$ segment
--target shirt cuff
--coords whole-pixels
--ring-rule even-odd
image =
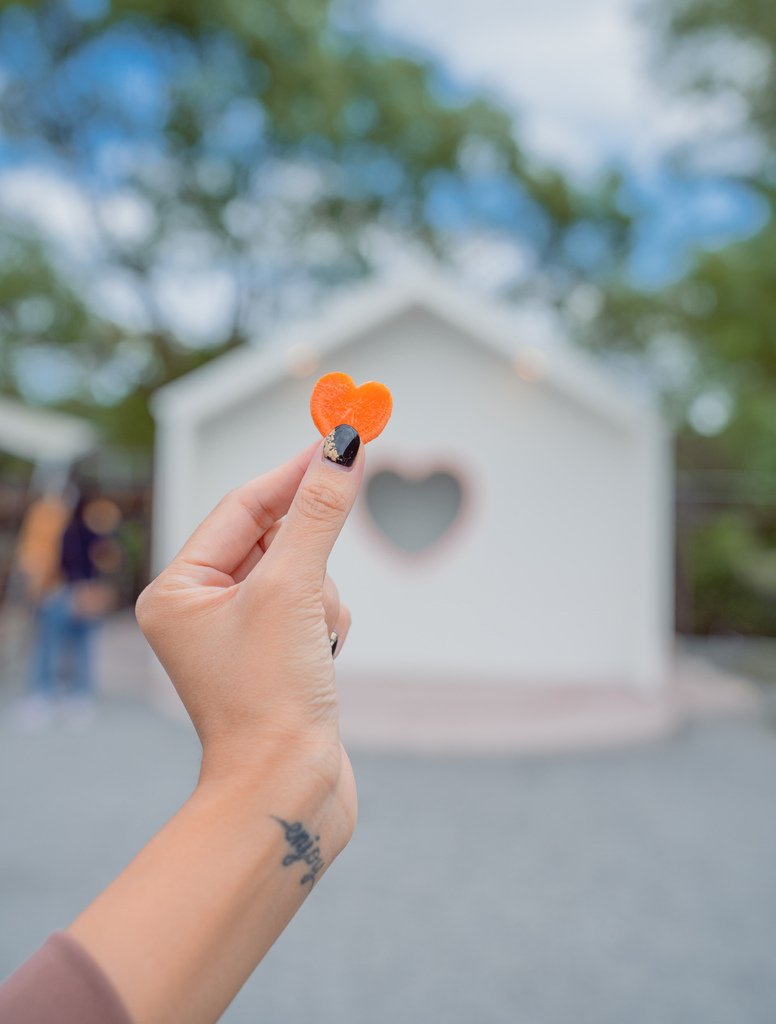
[[[0,986],[0,1022],[11,1021],[21,1024],[134,1024],[113,986],[100,967],[75,939],[65,932],[54,932],[40,949]]]

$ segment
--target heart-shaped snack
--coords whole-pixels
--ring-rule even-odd
[[[392,396],[390,390],[382,383],[371,381],[357,387],[350,376],[341,372],[332,372],[321,377],[314,386],[310,404],[312,418],[321,435],[325,437],[338,426],[346,424],[354,428],[365,444],[379,435],[387,424],[392,412]]]

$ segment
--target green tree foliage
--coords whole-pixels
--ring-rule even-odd
[[[746,105],[746,116],[740,120],[744,131],[754,127],[771,149],[776,141],[776,65],[773,59],[776,52],[776,22],[772,6],[767,0],[662,0],[654,7],[654,21],[665,56],[664,64],[675,86],[702,98],[730,96]]]
[[[620,345],[643,354],[665,390],[667,403],[678,426],[678,465],[692,513],[689,525],[680,518],[680,561],[684,560],[692,610],[682,625],[705,632],[723,629],[776,634],[776,582],[771,553],[776,547],[776,164],[771,153],[776,135],[776,22],[772,5],[761,0],[664,0],[651,10],[665,84],[702,109],[716,105],[728,113],[718,134],[702,133],[676,153],[676,166],[689,176],[711,174],[749,190],[762,201],[763,226],[750,237],[719,249],[694,252],[683,278],[657,293],[643,292],[624,282],[611,287],[593,343],[608,347]]]
[[[390,250],[415,246],[448,258],[472,234],[496,246],[505,263],[530,267],[502,280],[507,291],[530,285],[558,303],[579,278],[608,272],[627,244],[628,222],[616,209],[614,178],[583,196],[556,173],[533,163],[519,146],[511,117],[485,98],[458,95],[429,62],[388,51],[378,37],[355,33],[333,19],[327,0],[73,0],[29,0],[0,7],[0,130],[9,162],[38,168],[46,179],[76,189],[79,225],[54,239],[41,217],[0,214],[0,229],[16,249],[0,252],[0,294],[6,311],[0,323],[0,388],[95,410],[125,442],[149,443],[150,428],[145,399],[153,388],[227,348],[254,340],[277,318],[308,304],[320,289],[369,272]],[[209,305],[222,312],[198,325],[196,310]],[[58,398],[46,377],[73,382]]]
[[[690,351],[698,366],[684,395],[690,402],[710,387],[729,391],[733,410],[726,430],[703,441],[687,436],[683,448],[688,467],[718,467],[776,474],[776,216],[776,165],[771,154],[776,135],[776,26],[772,6],[759,0],[661,0],[654,17],[669,83],[700,104],[719,104],[738,112],[717,134],[700,136],[679,156],[689,174],[700,174],[710,162],[716,174],[746,187],[760,198],[763,210],[763,227],[752,236],[720,250],[696,252],[684,278],[658,296],[636,296],[624,288],[612,296],[611,312],[621,322],[632,302],[638,310],[636,343],[648,347],[650,338],[673,336]]]
[[[697,99],[726,104],[739,112],[720,137],[706,140],[705,146],[728,151],[720,158],[735,169],[730,173],[760,196],[764,209],[764,227],[752,237],[720,251],[698,254],[687,276],[669,298],[674,309],[680,313],[679,325],[711,363],[711,372],[734,390],[738,403],[729,429],[719,439],[719,457],[748,469],[776,472],[776,216],[776,164],[771,156],[776,138],[776,19],[771,5],[760,0],[663,0],[657,24],[667,51],[667,63],[675,83]],[[697,156],[703,159],[703,144],[697,145]],[[740,167],[742,151],[748,166]]]

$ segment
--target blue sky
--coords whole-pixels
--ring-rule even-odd
[[[416,45],[443,60],[464,83],[491,91],[519,112],[521,134],[530,150],[582,176],[599,168],[603,162],[624,159],[654,164],[668,143],[684,134],[688,112],[674,100],[669,104],[659,95],[649,70],[650,36],[635,14],[633,0],[444,0],[373,0],[375,18],[384,31],[396,39]]]
[[[679,274],[692,245],[721,245],[756,228],[763,213],[756,200],[724,177],[758,156],[741,145],[722,147],[699,175],[689,179],[671,170],[671,155],[677,147],[700,140],[708,151],[710,141],[736,131],[737,110],[717,104],[700,107],[659,88],[656,56],[647,26],[637,18],[632,0],[335,0],[369,23],[375,22],[389,45],[425,54],[440,65],[440,78],[462,93],[484,91],[514,113],[517,136],[530,155],[564,171],[582,186],[610,166],[625,172],[628,183],[625,198],[641,224],[631,270],[638,284],[659,287]],[[94,233],[94,204],[43,162],[15,166],[6,159],[0,199],[7,208],[33,213],[70,253],[87,261],[97,242]],[[205,259],[196,280],[190,267],[173,267],[156,281],[157,298],[179,335],[195,345],[223,335],[232,304],[232,279]],[[129,33],[94,50],[91,69],[105,89],[123,89],[130,74],[133,94],[145,97],[144,118],[152,124],[162,115],[159,69]],[[155,215],[139,197],[120,192],[98,197],[99,214],[116,238],[131,241],[152,231]],[[144,314],[132,289],[118,277],[96,273],[90,299],[132,330],[142,331]],[[461,258],[474,277],[491,287],[500,274],[520,274],[520,254],[478,250],[464,250]],[[482,203],[498,202],[504,195],[482,191]],[[116,396],[109,380],[104,385],[106,400]],[[73,88],[92,87],[93,81],[74,81]],[[31,379],[41,381],[40,367],[32,366]],[[29,59],[20,47],[15,56],[22,63]],[[123,363],[116,372],[126,379],[129,372]],[[129,350],[121,357],[130,362],[137,354]]]
[[[676,147],[697,139],[705,142],[730,129],[737,114],[720,104],[699,106],[658,88],[657,57],[649,28],[637,15],[633,0],[432,0],[370,0],[351,0],[350,10],[376,24],[391,46],[409,48],[431,57],[443,69],[443,77],[463,92],[485,91],[514,112],[517,134],[529,154],[560,168],[582,185],[611,165],[627,172],[627,203],[639,217],[640,227],[632,269],[639,282],[657,287],[680,273],[690,245],[719,246],[758,227],[763,212],[756,199],[722,177],[731,150],[701,177],[689,180],[671,171],[669,157]],[[4,198],[18,207],[37,206],[45,193],[48,225],[65,236],[87,238],[90,215],[71,189],[55,189],[44,167],[4,181]],[[94,63],[107,87],[125,88],[127,72],[132,72],[133,93],[150,97],[149,118],[162,95],[145,51],[126,33],[94,52]],[[143,227],[143,211],[129,209],[125,199],[119,222]]]
[[[643,14],[650,7],[630,0],[435,0],[373,0],[373,17],[387,36],[442,61],[456,79],[471,88],[484,89],[515,111],[518,134],[530,153],[560,167],[582,184],[610,165],[626,170],[631,183],[628,195],[635,208],[646,213],[634,262],[633,271],[643,283],[657,286],[679,273],[689,245],[718,246],[757,228],[764,210],[754,197],[725,180],[728,172],[747,168],[733,165],[731,147],[722,147],[722,159],[714,158],[701,179],[688,180],[669,169],[671,154],[688,143],[699,142],[709,151],[711,141],[738,129],[739,110],[720,103],[699,105],[662,88],[656,41]],[[734,158],[747,160],[745,148],[738,146]]]

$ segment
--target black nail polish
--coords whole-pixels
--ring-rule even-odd
[[[335,655],[338,644],[339,639],[339,635],[336,631],[332,631],[329,637],[332,658]]]
[[[323,441],[323,456],[331,461],[348,468],[353,465],[361,443],[360,437],[356,430],[347,424],[338,425]]]

